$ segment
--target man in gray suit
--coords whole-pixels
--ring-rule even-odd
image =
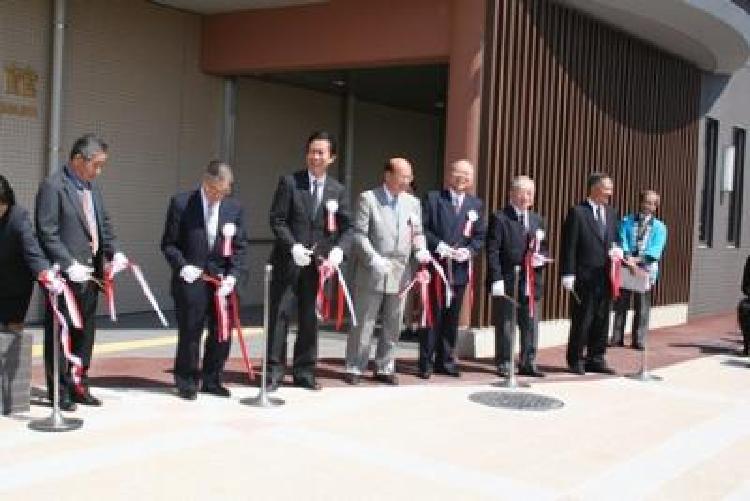
[[[87,134],[77,140],[71,150],[69,162],[42,182],[36,197],[36,224],[39,241],[49,261],[60,266],[71,285],[82,317],[82,329],[70,328],[71,352],[81,360],[82,368],[69,367],[61,357],[60,392],[60,405],[63,410],[74,410],[74,402],[96,406],[101,405],[101,401],[89,392],[87,372],[91,361],[95,335],[95,318],[99,288],[97,284],[103,277],[105,260],[110,260],[115,273],[127,267],[127,258],[119,252],[109,216],[104,204],[101,191],[95,180],[100,174],[107,160],[107,143],[92,134]],[[52,399],[53,367],[53,318],[48,310],[45,320],[44,333],[44,350],[48,392]],[[65,311],[63,301],[60,308]]]
[[[411,278],[409,266],[411,254],[415,252],[416,259],[424,264],[431,259],[422,232],[420,201],[407,192],[413,178],[411,164],[404,158],[391,158],[385,165],[383,185],[360,194],[354,225],[355,279],[355,306],[358,323],[349,333],[346,354],[346,381],[350,384],[359,384],[361,376],[366,370],[369,359],[371,338],[378,315],[382,307],[383,332],[378,341],[375,375],[376,379],[387,384],[398,385],[394,356],[403,317],[403,303],[398,294]]]

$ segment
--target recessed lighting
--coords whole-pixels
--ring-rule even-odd
[[[438,101],[434,103],[434,107],[438,109],[442,109],[445,107],[445,103],[442,101]]]
[[[346,81],[342,79],[337,79],[332,81],[332,84],[337,87],[345,87],[346,85]]]

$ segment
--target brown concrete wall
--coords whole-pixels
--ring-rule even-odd
[[[202,67],[208,73],[224,75],[244,74],[255,71],[373,66],[395,64],[444,62],[449,59],[450,45],[451,0],[332,0],[326,4],[277,9],[267,9],[209,16],[203,21],[203,40]]]

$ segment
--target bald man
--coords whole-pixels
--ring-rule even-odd
[[[378,313],[382,310],[383,331],[378,341],[375,363],[375,378],[385,384],[398,385],[394,358],[396,345],[401,331],[404,304],[398,294],[411,278],[410,259],[413,253],[419,262],[429,262],[430,254],[426,247],[423,235],[419,200],[407,192],[413,179],[411,163],[404,158],[391,158],[384,165],[383,184],[360,195],[354,222],[355,297],[357,324],[349,333],[346,352],[346,382],[353,385],[359,384],[369,362],[371,340]]]
[[[482,201],[469,193],[474,184],[475,174],[474,166],[467,160],[458,160],[451,165],[447,189],[429,192],[423,201],[423,222],[428,248],[443,265],[453,292],[453,299],[450,305],[440,302],[433,296],[433,326],[420,335],[419,376],[427,380],[434,371],[456,377],[460,375],[454,355],[456,343],[459,317],[465,291],[470,282],[471,263],[480,252],[484,244],[486,228]]]

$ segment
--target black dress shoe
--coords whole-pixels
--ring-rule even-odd
[[[361,382],[361,376],[357,374],[347,373],[346,373],[344,377],[345,382],[350,385],[359,385]]]
[[[507,366],[501,366],[497,368],[497,372],[498,376],[502,378],[506,378],[509,377],[510,373],[510,368]]]
[[[101,406],[102,404],[101,400],[95,397],[90,393],[88,389],[85,389],[83,392],[73,391],[71,398],[72,401],[83,405],[94,406]]]
[[[546,376],[543,372],[539,371],[535,366],[529,366],[527,367],[522,367],[519,371],[519,375],[527,376],[532,377],[542,378]]]
[[[302,378],[294,380],[294,385],[299,387],[313,391],[318,391],[322,389],[321,385],[313,378]]]
[[[226,398],[231,397],[231,392],[225,387],[221,385],[208,385],[210,386],[203,385],[201,389],[201,393],[205,393],[220,397]]]
[[[460,377],[460,372],[454,367],[443,367],[445,368],[440,368],[435,371],[437,373],[454,377]]]
[[[196,400],[197,398],[197,393],[194,389],[190,388],[178,388],[178,396],[183,399],[186,400]]]
[[[278,380],[272,379],[268,379],[266,383],[266,391],[269,393],[275,392],[279,389],[280,385],[280,381]]]
[[[615,340],[611,341],[607,344],[611,347],[624,347],[624,342],[623,340],[613,341]]]
[[[585,375],[586,371],[584,363],[580,362],[572,364],[569,364],[569,369],[571,373],[579,375]]]
[[[397,374],[376,374],[375,377],[376,380],[392,386],[396,386],[399,384]]]
[[[585,366],[585,370],[589,372],[612,375],[616,374],[615,370],[603,363],[596,363],[592,364],[588,363]]]
[[[631,345],[631,348],[637,350],[643,350],[644,348],[642,343],[635,343]]]
[[[68,412],[72,412],[76,410],[77,406],[76,405],[67,394],[65,395],[61,395],[59,399],[58,404],[60,410]]]
[[[432,370],[430,369],[423,369],[425,370],[420,369],[417,374],[419,378],[426,380],[430,379],[430,378],[432,374]]]

